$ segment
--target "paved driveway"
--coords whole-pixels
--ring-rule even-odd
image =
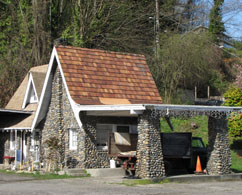
[[[14,176],[10,175],[0,175],[0,195],[28,195],[32,194],[37,195],[57,195],[90,194],[100,195],[117,194],[146,194],[151,195],[166,194],[173,195],[190,194],[223,195],[237,195],[242,194],[242,182],[239,181],[223,182],[196,183],[190,184],[175,183],[157,184],[137,186],[128,186],[121,184],[122,179],[118,178],[80,178],[72,179],[50,180],[32,180],[29,178],[28,182],[25,177],[21,179],[21,178],[15,176],[16,178],[10,182],[10,179],[14,179]]]
[[[0,173],[0,184],[11,183],[20,182],[33,180],[35,178],[29,177],[27,177],[19,176],[15,174],[10,174]]]

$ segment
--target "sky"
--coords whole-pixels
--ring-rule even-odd
[[[233,38],[236,39],[242,40],[242,0],[226,0],[224,1],[223,16],[223,22],[225,23],[226,33],[227,34]]]
[[[224,0],[222,11],[223,19],[223,23],[224,21],[226,31],[225,33],[235,39],[239,39],[242,40],[242,0]],[[196,1],[198,5],[203,7],[204,11],[205,14],[203,18],[200,18],[200,20],[204,20],[204,22],[202,25],[208,26],[209,22],[208,16],[211,8],[213,7],[213,4],[214,0],[193,0]]]

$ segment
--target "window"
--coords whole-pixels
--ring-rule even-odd
[[[108,144],[110,133],[118,132],[121,133],[126,133],[137,134],[137,125],[127,125],[119,124],[121,125],[111,124],[97,124],[96,138],[97,140],[97,148],[98,150],[107,151],[108,149]]]
[[[10,150],[15,150],[15,131],[11,131],[10,134]]]
[[[114,132],[124,133],[137,134],[138,134],[137,125],[114,125]]]
[[[37,97],[34,90],[33,86],[32,84],[30,89],[30,93],[29,97],[30,95],[29,99],[29,103],[34,103],[38,102]]]
[[[127,126],[120,125],[117,125],[116,128],[116,132],[123,133],[129,133],[130,131],[130,130],[129,126],[125,125]]]
[[[197,148],[205,148],[204,144],[203,143],[200,139],[193,138],[192,141],[192,147]]]
[[[69,132],[69,149],[72,150],[76,150],[77,148],[77,130],[75,129],[70,129]]]
[[[23,109],[29,104],[33,103],[37,103],[38,101],[38,99],[34,83],[32,76],[32,74],[30,74],[29,77],[28,85],[25,93],[24,100],[22,106]]]
[[[40,130],[36,129],[31,133],[31,140],[30,147],[30,151],[34,151],[37,146],[38,148],[39,144],[39,131]]]
[[[109,135],[112,131],[113,125],[111,124],[97,124],[97,130],[96,134],[97,144],[97,149],[100,150],[108,150],[108,143]]]

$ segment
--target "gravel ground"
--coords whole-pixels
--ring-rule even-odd
[[[175,183],[155,184],[136,186],[128,186],[121,184],[123,179],[119,178],[79,178],[71,179],[49,180],[34,180],[30,178],[16,176],[10,175],[4,175],[0,173],[0,194],[4,195],[61,195],[88,194],[100,195],[117,194],[140,194],[155,195],[162,194],[177,195],[186,194],[227,195],[237,195],[242,194],[242,181],[219,182],[187,183]]]

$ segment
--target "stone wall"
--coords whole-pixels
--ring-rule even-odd
[[[208,147],[208,158],[207,169],[209,174],[212,175],[219,175],[232,173],[231,172],[230,168],[231,164],[231,158],[229,145],[228,136],[227,121],[225,117],[221,119],[217,119],[210,117],[209,116],[208,125],[208,134],[209,138]]]
[[[34,161],[35,163],[35,161],[39,159],[36,159],[36,152],[39,152],[39,147],[38,149],[34,147],[36,146],[34,145],[35,146],[31,146],[31,142],[32,136],[34,140],[39,140],[39,136],[37,136],[37,135],[30,132],[28,132],[26,136],[27,136],[27,156],[26,160],[28,163],[30,167]],[[32,149],[29,148],[33,147],[32,148]],[[35,143],[37,144],[36,141]],[[38,145],[40,145],[39,143]],[[36,137],[33,137],[34,136]]]
[[[141,178],[157,178],[161,177],[165,175],[165,170],[162,152],[162,148],[160,134],[160,124],[159,118],[152,118],[151,116],[151,112],[150,110],[146,110],[141,116],[140,114],[138,125],[138,137],[137,154],[137,158],[136,175]]]
[[[48,112],[46,118],[43,123],[43,126],[41,134],[41,159],[46,165],[49,161],[53,161],[52,156],[57,159],[53,159],[64,167],[65,166],[69,168],[78,167],[85,168],[84,161],[84,139],[85,135],[83,129],[80,129],[77,123],[69,101],[67,95],[61,76],[59,69],[57,67],[56,71],[53,71],[54,74],[52,84],[52,91],[50,103]],[[69,130],[74,128],[77,132],[78,141],[78,145],[76,150],[69,150]],[[46,142],[49,138],[54,138],[58,139],[59,146],[56,151],[50,149],[50,148]]]
[[[4,160],[3,157],[7,155],[11,155],[9,156],[13,155],[11,154],[12,152],[10,150],[10,133],[5,131],[1,131],[0,134],[0,164],[3,164]]]
[[[97,150],[96,141],[96,128],[97,124],[124,124],[137,125],[137,118],[133,117],[104,117],[90,116],[86,116],[85,112],[80,113],[80,115],[83,126],[83,128],[86,134],[85,141],[85,168],[107,168],[110,166],[109,163],[110,157],[109,159],[108,152],[106,151],[99,151]]]

